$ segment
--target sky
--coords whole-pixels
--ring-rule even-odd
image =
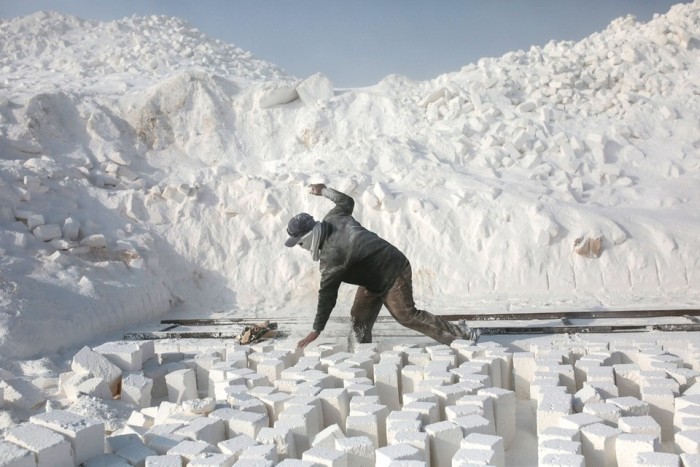
[[[613,19],[629,14],[635,15],[639,21],[648,21],[656,13],[665,13],[677,0],[449,0],[429,1],[407,0],[193,0],[0,0],[0,18],[8,19],[42,10],[53,10],[87,19],[112,20],[127,16],[156,14],[181,17],[209,36],[231,43],[283,68],[287,72],[301,78],[319,72],[326,74],[337,87],[359,87],[375,84],[387,75],[398,74],[417,80],[431,79],[441,74],[458,70],[482,57],[498,57],[509,51],[545,45],[550,40],[579,40],[606,27]]]

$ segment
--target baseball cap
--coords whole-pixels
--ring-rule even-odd
[[[288,223],[287,230],[289,237],[285,242],[285,246],[292,247],[298,244],[302,237],[312,230],[315,224],[314,218],[309,213],[299,213],[290,219]]]

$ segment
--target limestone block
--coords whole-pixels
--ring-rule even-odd
[[[424,430],[428,433],[430,441],[431,465],[437,467],[444,466],[449,467],[455,454],[460,448],[460,443],[464,436],[459,425],[453,422],[447,421],[425,425]]]
[[[6,434],[5,439],[10,442],[34,453],[38,467],[73,467],[75,463],[72,451],[71,443],[61,435],[47,428],[31,423],[25,423],[10,429]]]
[[[622,434],[622,430],[602,423],[596,423],[581,428],[580,433],[582,453],[590,465],[615,465],[616,461],[616,457],[615,442],[618,435]]]
[[[0,465],[10,467],[37,467],[37,462],[34,453],[13,443],[2,440],[0,440]]]
[[[642,400],[649,405],[649,413],[661,428],[662,440],[664,442],[672,440],[673,436],[673,425],[674,413],[676,405],[675,402],[676,398],[672,390],[664,387],[645,387],[642,391]]]
[[[585,459],[583,455],[573,454],[549,454],[540,460],[538,465],[541,467],[567,466],[568,467],[586,467]]]
[[[350,398],[346,389],[325,389],[318,394],[319,399],[321,400],[325,426],[336,424],[341,427],[345,427],[345,423],[346,419],[349,414],[349,404]]]
[[[521,400],[526,400],[530,398],[530,383],[534,377],[535,365],[535,360],[533,352],[515,352],[512,359],[513,365],[513,380],[516,397]]]
[[[649,404],[635,397],[623,396],[624,397],[610,398],[605,401],[611,403],[617,406],[621,409],[621,416],[636,416],[649,415]]]
[[[321,73],[317,73],[304,80],[296,86],[296,90],[302,102],[308,106],[313,106],[319,103],[324,103],[332,98],[334,93],[332,83],[326,76]]]
[[[349,457],[347,453],[332,448],[328,448],[320,446],[315,446],[302,454],[302,460],[315,463],[315,464],[328,467],[350,467],[348,460]]]
[[[461,449],[474,449],[492,451],[493,455],[489,462],[495,467],[505,467],[505,449],[502,437],[477,433],[472,433],[467,436],[461,441],[460,446]]]
[[[153,380],[138,373],[133,373],[128,375],[122,380],[121,399],[124,402],[130,403],[142,408],[149,407],[151,404],[151,392],[153,388]]]
[[[216,452],[216,448],[213,446],[203,441],[198,441],[184,440],[168,450],[167,455],[180,455],[183,459],[183,464],[186,465],[201,454],[208,452]]]
[[[388,467],[397,465],[397,462],[413,460],[416,461],[422,461],[422,456],[420,450],[413,446],[404,443],[401,443],[390,446],[380,448],[375,451],[376,467]],[[452,464],[443,464],[447,466]],[[438,464],[430,464],[436,466]]]
[[[425,462],[426,466],[430,461],[430,438],[428,434],[424,432],[416,432],[402,431],[397,433],[392,444],[406,444],[418,448],[421,454],[421,460]]]
[[[572,396],[569,394],[564,394],[551,391],[543,396],[542,400],[537,406],[536,412],[537,428],[537,434],[542,432],[550,427],[561,426],[559,423],[562,418],[572,413]]]
[[[279,460],[277,454],[277,450],[274,444],[259,444],[249,447],[244,450],[239,457],[238,465],[276,465]]]
[[[222,453],[230,455],[235,462],[243,451],[249,447],[259,444],[254,439],[246,435],[239,435],[223,441],[219,442],[217,446]]]
[[[274,445],[276,450],[277,458],[281,460],[298,457],[293,432],[285,426],[277,426],[271,427],[263,427],[258,434],[256,441],[262,444]]]
[[[426,402],[415,401],[403,405],[403,411],[410,412],[416,412],[420,414],[422,422],[424,426],[430,424],[440,421],[438,402]]]
[[[69,217],[64,220],[62,231],[63,238],[70,241],[75,241],[78,239],[80,226],[80,222],[74,218]]]
[[[255,439],[262,428],[270,426],[268,415],[255,412],[245,412],[240,410],[229,408],[223,408],[213,411],[208,418],[218,418],[224,422],[226,429],[226,436],[230,438],[241,435],[245,435]]]
[[[312,444],[311,442],[312,447],[321,447],[327,449],[334,449],[336,439],[342,438],[346,437],[344,433],[340,427],[336,424],[332,424],[324,429],[317,435],[313,439]]]
[[[44,396],[40,389],[25,379],[19,378],[11,377],[0,381],[1,399],[2,404],[9,408],[24,410],[30,410],[45,402]]]
[[[659,438],[653,435],[638,434],[622,433],[617,436],[615,443],[615,447],[617,463],[618,467],[630,467],[635,465],[638,453],[648,452],[652,452],[660,450]]]
[[[212,445],[216,445],[220,442],[226,439],[226,425],[223,420],[215,417],[200,417],[191,421],[186,425],[176,431],[175,434],[183,436],[188,439],[195,441],[204,441]]]
[[[375,465],[375,448],[372,440],[367,437],[360,436],[358,437],[352,437],[336,439],[335,444],[335,450],[346,453],[348,460],[348,465],[353,466],[358,466],[371,467]]]
[[[577,455],[581,454],[581,444],[580,442],[555,439],[549,439],[551,440],[538,441],[538,458],[542,459],[549,454],[572,454]]]
[[[582,413],[593,415],[603,420],[603,422],[611,426],[617,426],[619,420],[622,415],[621,409],[617,405],[610,403],[601,402],[597,403],[587,403],[583,409]]]
[[[492,398],[493,402],[495,427],[497,435],[503,438],[505,449],[509,449],[515,437],[516,427],[516,401],[515,392],[507,389],[499,388],[488,388],[479,391],[478,395],[486,395]]]
[[[700,430],[690,430],[688,431],[680,431],[675,434],[674,439],[676,450],[677,452],[691,454],[700,454]]]
[[[70,441],[73,450],[76,463],[80,464],[94,456],[104,453],[105,426],[102,422],[78,415],[72,412],[61,410],[54,410],[30,417],[30,422],[49,429],[62,435]]]
[[[56,224],[44,224],[36,227],[32,230],[34,236],[41,241],[47,242],[53,240],[62,238],[62,232],[60,226]]]
[[[381,436],[382,434],[385,439],[386,433],[380,433],[378,418],[376,414],[351,415],[346,418],[346,425],[345,432],[347,436],[351,437],[364,436],[369,438],[373,443],[376,448],[382,447]]]
[[[390,363],[380,363],[374,365],[373,372],[375,385],[382,404],[386,405],[391,410],[398,410],[401,406],[401,396],[399,391],[400,373],[398,366]]]
[[[679,454],[659,452],[643,452],[638,454],[635,460],[635,465],[642,467],[676,467],[680,465],[680,459]]]
[[[100,354],[123,371],[138,371],[142,370],[143,362],[143,351],[141,346],[138,342],[122,341],[115,341],[106,343],[96,347],[92,350]]]
[[[188,463],[188,467],[231,467],[234,463],[232,456],[226,454],[220,453],[204,453],[200,454]]]
[[[84,374],[89,374],[94,377],[104,379],[107,383],[113,396],[118,394],[121,381],[122,370],[102,355],[85,346],[72,358],[71,368],[74,372]]]
[[[391,411],[387,417],[386,422],[386,434],[387,444],[390,445],[394,443],[396,434],[403,432],[420,432],[422,428],[421,415],[419,412],[400,411]]]
[[[190,369],[183,369],[181,370],[177,370],[167,374],[165,380],[168,392],[168,401],[175,403],[180,403],[187,400],[199,398],[196,385],[196,374],[194,370]]]

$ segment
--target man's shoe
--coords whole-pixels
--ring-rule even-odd
[[[479,329],[468,327],[466,320],[459,320],[458,324],[463,334],[464,339],[473,341],[476,343],[481,335],[481,331]]]

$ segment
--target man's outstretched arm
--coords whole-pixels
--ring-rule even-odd
[[[329,213],[342,213],[351,215],[354,209],[354,200],[349,196],[332,188],[328,187],[324,184],[313,184],[309,186],[309,192],[314,195],[319,196],[323,196],[332,201],[336,204],[336,207],[332,209]]]

